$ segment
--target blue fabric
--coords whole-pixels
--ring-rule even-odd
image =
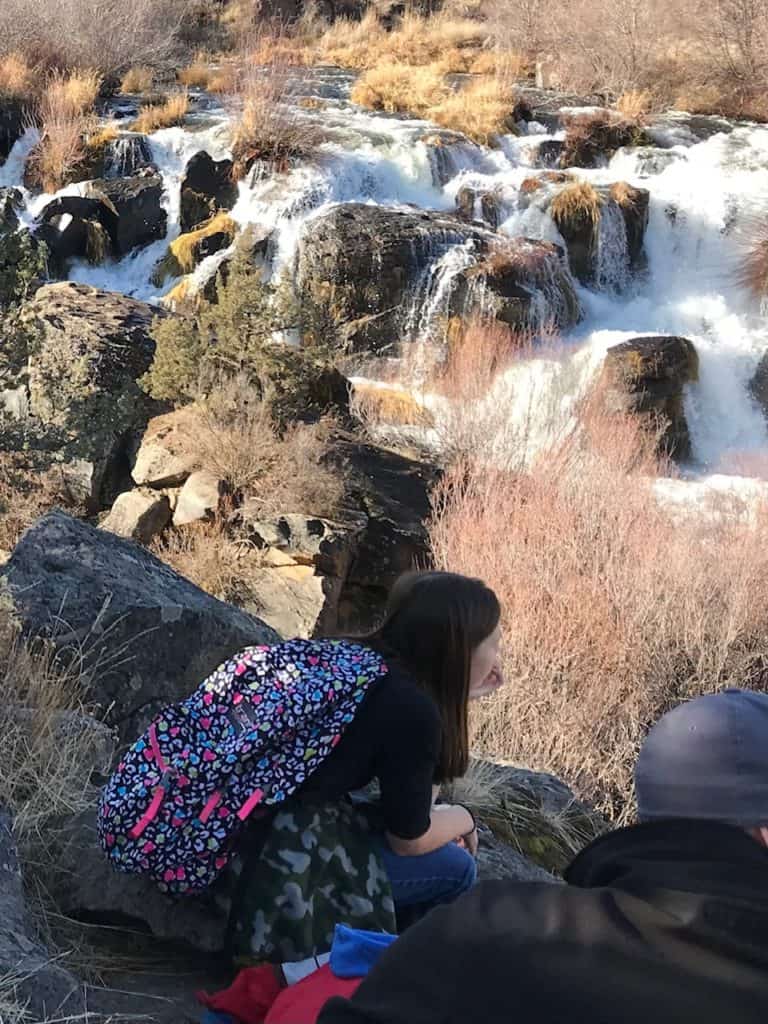
[[[336,926],[330,957],[331,972],[337,977],[344,979],[361,977],[366,975],[376,963],[381,955],[395,940],[397,936],[386,933],[358,930],[341,924]]]
[[[230,1015],[210,1010],[206,1010],[201,1019],[201,1024],[237,1024],[235,1018]]]
[[[475,860],[469,852],[455,843],[450,843],[428,854],[417,856],[399,856],[391,850],[386,840],[382,839],[380,849],[384,865],[389,877],[396,909],[416,906],[435,905],[451,902],[474,885],[477,879],[477,868]]]

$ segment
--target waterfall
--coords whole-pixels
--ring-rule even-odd
[[[610,199],[602,205],[598,232],[595,259],[596,282],[599,289],[623,292],[627,286],[630,276],[630,266],[626,223],[621,208],[617,202]]]

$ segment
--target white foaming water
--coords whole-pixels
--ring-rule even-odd
[[[621,219],[609,216],[601,230],[597,270],[603,291],[578,288],[586,318],[566,336],[566,350],[556,359],[540,358],[518,368],[500,385],[510,418],[525,418],[533,445],[552,434],[552,408],[566,415],[597,373],[606,349],[638,334],[679,334],[691,339],[700,356],[699,380],[687,387],[686,410],[699,474],[713,473],[745,454],[768,452],[768,431],[762,415],[748,398],[747,385],[762,354],[768,351],[768,320],[736,283],[740,232],[768,197],[768,128],[743,126],[697,143],[682,118],[670,117],[654,134],[667,150],[619,152],[608,167],[576,173],[597,185],[623,180],[650,191],[650,216],[645,243],[649,271],[618,293],[627,280]],[[434,125],[362,112],[341,100],[313,114],[330,134],[316,161],[281,176],[243,183],[232,217],[242,225],[255,224],[275,231],[273,273],[290,268],[304,222],[337,203],[349,201],[450,210],[462,185],[501,195],[502,234],[562,241],[549,215],[534,204],[519,210],[516,195],[522,181],[533,172],[537,143],[555,138],[538,125],[526,136],[504,138],[496,151],[446,142],[450,157],[435,168]],[[170,129],[151,135],[152,154],[165,182],[169,237],[115,265],[74,267],[72,279],[154,301],[160,296],[150,282],[152,268],[179,231],[179,188],[188,159],[203,148],[217,159],[228,154],[227,118],[223,114],[205,130]],[[466,252],[459,248],[436,254],[418,310],[412,309],[412,320],[428,334],[433,315],[444,300],[450,279],[465,266]],[[16,146],[0,173],[1,186],[21,186],[24,162],[36,138],[29,132]],[[30,198],[25,220],[30,221],[52,197]],[[222,259],[220,254],[195,272],[196,283]],[[444,185],[446,167],[456,173]]]

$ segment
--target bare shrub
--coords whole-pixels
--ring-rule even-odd
[[[322,465],[332,423],[327,420],[314,424],[294,424],[280,431],[274,421],[268,401],[258,398],[246,380],[236,378],[200,401],[194,409],[193,426],[185,429],[185,445],[199,467],[208,470],[226,483],[229,492],[238,500],[247,496],[252,507],[256,507],[266,515],[278,512],[292,511],[331,515],[340,499],[340,485],[337,477]]]
[[[173,59],[178,49],[178,37],[185,11],[183,0],[132,0],[131,4],[120,0],[49,0],[45,4],[34,0],[3,0],[0,10],[0,54],[22,53],[34,63],[40,62],[62,69],[93,68],[105,75],[120,75],[136,64],[145,64],[156,67]]]
[[[189,110],[189,97],[186,90],[180,90],[167,97],[165,101],[159,104],[150,104],[142,109],[132,128],[136,131],[146,135],[164,128],[177,126],[182,124]]]
[[[499,593],[504,609],[504,662],[508,685],[479,709],[474,720],[476,750],[560,774],[614,818],[625,820],[631,815],[631,772],[644,732],[659,715],[682,699],[729,685],[765,687],[766,585],[768,566],[768,510],[761,511],[754,526],[740,520],[674,522],[659,506],[651,488],[658,468],[652,439],[633,421],[605,414],[593,403],[582,408],[578,424],[523,474],[466,461],[450,470],[436,497],[431,534],[437,565],[484,578]]]
[[[233,129],[232,147],[236,177],[243,176],[255,162],[262,162],[279,171],[284,171],[296,163],[314,157],[324,136],[320,125],[304,116],[291,101],[291,87],[288,67],[276,56],[272,62],[264,68],[250,68],[243,77],[235,97],[237,116]]]
[[[737,271],[737,283],[753,296],[764,310],[768,304],[768,223],[764,220],[756,220],[747,226],[741,246],[740,262]]]
[[[55,506],[73,508],[74,504],[63,474],[57,467],[46,468],[36,463],[29,453],[21,451],[1,451],[0,456],[0,551],[10,552],[19,540],[21,533],[39,517]]]

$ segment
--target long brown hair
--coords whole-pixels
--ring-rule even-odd
[[[383,622],[374,633],[366,637],[364,641],[401,665],[432,696],[440,711],[442,722],[442,748],[436,779],[444,782],[465,775],[469,759],[468,705],[472,656],[475,650],[496,628],[500,619],[500,605],[495,593],[481,581],[453,573],[428,571],[405,574],[397,581],[391,590]]]

